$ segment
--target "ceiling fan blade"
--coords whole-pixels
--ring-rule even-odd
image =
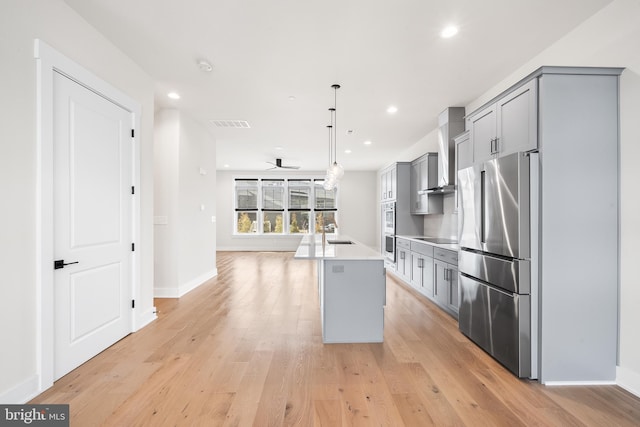
[[[275,163],[270,161],[267,161],[268,164],[273,165],[273,167],[266,170],[279,169],[298,169],[301,167],[299,166],[293,166],[283,165],[282,163],[282,159],[278,158],[277,158]]]

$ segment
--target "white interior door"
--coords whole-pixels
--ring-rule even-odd
[[[53,99],[54,159],[54,258],[69,265],[54,270],[54,380],[59,378],[122,338],[131,331],[132,302],[132,186],[133,178],[132,115],[125,109],[54,71]]]

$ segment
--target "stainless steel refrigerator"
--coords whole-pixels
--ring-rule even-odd
[[[531,229],[530,156],[525,153],[515,153],[458,171],[458,182],[460,194],[459,255],[459,285],[460,289],[459,330],[519,377],[535,378],[536,372],[532,372],[532,364]]]

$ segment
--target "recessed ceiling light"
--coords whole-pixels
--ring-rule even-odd
[[[448,38],[452,37],[458,33],[458,27],[454,26],[455,25],[451,25],[446,27],[442,30],[440,34],[442,38]]]
[[[283,147],[279,146],[275,146],[277,147],[274,147],[274,149],[279,151],[283,150]]]
[[[364,141],[363,144],[366,145],[371,145],[372,143],[372,141],[368,140],[366,141]]]
[[[347,149],[343,152],[346,154],[351,154],[352,152],[352,150],[348,149]]]
[[[296,97],[292,95],[288,97],[288,100],[292,101],[296,99]]]
[[[224,168],[228,168],[231,166],[228,164],[224,164],[223,166]]]
[[[174,100],[180,99],[180,95],[178,93],[174,92],[171,92],[166,95],[171,99],[175,99]]]
[[[387,112],[391,114],[393,114],[397,112],[398,110],[399,109],[395,106],[390,106],[387,108]]]

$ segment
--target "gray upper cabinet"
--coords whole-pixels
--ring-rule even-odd
[[[496,109],[495,103],[469,118],[468,126],[473,144],[473,161],[479,163],[491,159],[495,154],[493,150],[497,132]]]
[[[456,178],[455,183],[457,189],[457,171],[473,165],[473,147],[468,130],[455,137],[455,151],[456,173]],[[459,202],[459,192],[455,198],[455,212],[458,212]]]
[[[480,163],[490,159],[521,151],[529,151],[537,148],[537,80],[534,79],[508,94],[494,103],[474,114],[468,118],[468,125],[473,146],[473,163]]]
[[[537,149],[537,80],[535,79],[501,99],[497,103],[497,134],[496,148],[501,156],[521,151],[523,152]]]
[[[468,167],[473,165],[473,147],[471,143],[469,132],[465,132],[455,137],[456,151],[456,170],[460,170]]]
[[[380,178],[381,200],[383,202],[396,200],[397,196],[397,175],[396,166],[395,164],[381,171]]]
[[[427,190],[438,186],[438,157],[437,153],[427,153],[411,163],[410,202],[411,203],[410,210],[412,214],[426,214],[443,213],[443,206],[442,197],[430,197]]]

